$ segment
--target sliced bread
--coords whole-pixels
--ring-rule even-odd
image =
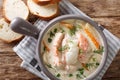
[[[25,3],[21,0],[4,0],[3,7],[3,13],[6,19],[9,21],[13,20],[15,17],[20,17],[26,20],[27,19],[29,14],[29,10]]]
[[[9,25],[10,24],[6,22],[4,18],[3,18],[1,19],[0,20],[0,39],[8,43],[18,40],[22,38],[22,35],[14,32],[10,29]]]
[[[62,0],[51,0],[51,3],[58,3]]]
[[[46,5],[50,3],[52,1],[50,0],[32,0],[35,2],[40,5]]]
[[[35,2],[40,5],[46,5],[51,4],[58,3],[62,0],[32,0]]]
[[[57,16],[59,12],[58,5],[57,3],[53,4],[50,4],[42,6],[38,4],[32,0],[27,0],[27,4],[29,9],[32,14],[37,16],[43,19],[48,20],[53,18]]]

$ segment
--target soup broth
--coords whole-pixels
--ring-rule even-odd
[[[46,32],[44,38],[43,36],[41,51],[43,55],[44,63],[49,71],[58,78],[62,80],[83,80],[96,70],[100,64],[104,50],[104,49],[100,34],[99,34],[93,26],[86,22],[82,20],[70,19],[68,20],[64,20],[59,22],[54,25],[53,26],[50,30]]]

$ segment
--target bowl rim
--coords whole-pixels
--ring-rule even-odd
[[[53,74],[49,72],[47,68],[45,66],[43,61],[43,57],[41,57],[42,55],[40,51],[42,42],[42,38],[43,38],[45,33],[55,24],[58,22],[63,20],[74,19],[82,20],[89,23],[90,24],[97,30],[101,37],[104,45],[104,52],[102,56],[103,56],[103,57],[99,66],[92,74],[85,78],[85,80],[92,80],[93,79],[98,75],[105,65],[107,59],[108,51],[107,41],[105,36],[103,32],[101,31],[103,31],[99,26],[99,24],[98,24],[94,21],[86,17],[78,15],[72,14],[66,14],[68,15],[63,15],[56,18],[52,20],[48,23],[47,24],[43,30],[41,30],[41,33],[40,31],[39,36],[36,50],[37,56],[37,60],[40,67],[43,72],[46,76],[52,80],[61,80],[57,78],[53,75]]]

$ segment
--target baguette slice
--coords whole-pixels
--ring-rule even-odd
[[[0,20],[0,39],[8,43],[19,40],[23,37],[23,35],[16,33],[11,30],[9,26],[9,23],[6,22],[4,18],[3,18],[1,19]]]
[[[3,6],[3,10],[4,14],[6,20],[10,22],[11,21],[16,17],[20,17],[26,20],[28,17],[29,13],[29,9],[28,8],[22,0],[4,0]]]
[[[29,9],[32,14],[37,16],[43,19],[48,20],[53,18],[57,16],[59,12],[58,5],[57,3],[53,4],[50,4],[42,6],[36,3],[32,0],[27,0],[27,4]]]
[[[62,0],[51,0],[51,3],[58,3]]]
[[[32,0],[35,2],[40,5],[46,5],[50,3],[52,1],[50,0]]]
[[[45,5],[58,3],[62,0],[32,0],[35,2],[40,5]]]

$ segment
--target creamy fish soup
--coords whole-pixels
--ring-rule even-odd
[[[41,52],[42,50],[44,62],[48,70],[54,75],[58,78],[62,80],[80,80],[84,79],[94,72],[100,64],[104,50],[103,43],[99,34],[90,24],[85,22],[81,20],[69,19],[71,20],[64,20],[55,24],[45,35],[43,38]]]

